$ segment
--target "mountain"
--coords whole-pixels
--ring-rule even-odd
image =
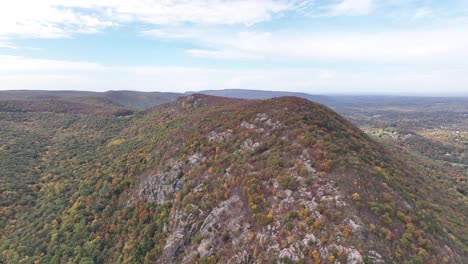
[[[94,97],[86,98],[78,97],[75,99],[70,101],[57,99],[39,100],[8,100],[0,101],[0,111],[5,112],[37,112],[42,113],[46,112],[59,113],[89,114],[120,115],[128,115],[132,113],[132,111],[127,109],[122,106],[111,101],[105,98]]]
[[[104,93],[104,97],[106,97],[120,103],[125,106],[134,109],[140,110],[145,109],[168,102],[177,100],[176,99],[181,95],[177,93],[161,92],[147,92],[125,91],[108,91]]]
[[[74,102],[64,101],[72,111],[51,111],[54,107],[34,107],[31,112],[29,104],[0,108],[0,248],[0,262],[10,263],[321,263],[466,263],[467,247],[466,220],[468,215],[466,197],[453,189],[448,175],[440,174],[411,154],[377,143],[354,125],[325,106],[297,97],[282,97],[264,100],[246,100],[194,94],[139,112],[130,112],[126,115],[98,114],[94,111],[75,111]],[[53,104],[55,100],[41,100],[41,104]]]
[[[240,89],[224,89],[222,90],[206,90],[195,92],[189,92],[189,94],[197,93],[215,96],[234,98],[251,99],[269,99],[277,97],[294,96],[306,99],[311,101],[325,104],[330,103],[334,101],[330,96],[319,95],[315,95],[304,93],[297,92],[277,91],[256,90]]]
[[[53,99],[61,98],[80,97],[84,97],[93,96],[99,93],[87,91],[58,91],[36,90],[5,90],[0,92],[0,100],[20,100],[25,99],[30,100]]]
[[[9,91],[0,91],[0,101],[5,100],[34,100],[55,99],[70,100],[75,101],[79,98],[88,98],[96,97],[109,99],[127,108],[135,110],[140,110],[152,107],[167,102],[176,100],[180,94],[176,93],[154,92],[121,91],[92,92],[88,91],[52,91],[30,90],[13,90]]]

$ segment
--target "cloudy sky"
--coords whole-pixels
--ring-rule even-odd
[[[0,2],[0,89],[94,90],[99,91],[128,89],[144,91],[186,91],[233,88],[296,91],[325,94],[340,93],[455,95],[468,95],[468,0],[462,0],[186,0],[17,0]]]

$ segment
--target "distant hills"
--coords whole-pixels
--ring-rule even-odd
[[[58,99],[63,99],[67,100],[71,98],[75,101],[79,98],[87,98],[88,101],[90,97],[100,97],[109,99],[125,107],[135,110],[142,110],[167,102],[176,100],[181,94],[176,93],[158,92],[119,91],[94,92],[88,91],[55,91],[33,90],[9,90],[5,91],[0,91],[0,100],[22,100],[26,99],[33,100]]]
[[[149,108],[167,102],[174,101],[180,96],[197,93],[209,95],[233,98],[252,99],[267,99],[286,96],[294,96],[306,99],[315,102],[324,103],[324,104],[333,102],[332,98],[328,96],[307,94],[307,93],[288,92],[284,91],[267,91],[257,90],[235,89],[228,89],[224,90],[206,90],[194,92],[179,93],[161,92],[157,92],[119,91],[96,92],[86,91],[55,91],[33,90],[20,90],[0,91],[0,100],[22,100],[26,99],[33,100],[56,99],[82,98],[97,97],[108,98],[126,107],[137,110]]]
[[[133,110],[143,110],[165,103],[175,101],[178,97],[197,93],[209,95],[233,98],[254,99],[267,99],[285,96],[294,96],[325,104],[333,102],[332,98],[320,95],[313,95],[305,93],[286,92],[253,90],[231,89],[226,90],[208,90],[196,92],[179,93],[159,92],[119,91],[94,92],[88,91],[55,91],[33,90],[14,90],[0,91],[0,101],[11,100],[43,100],[58,99],[76,102],[90,102],[91,98],[104,98],[112,101],[116,105],[124,107]]]
[[[341,113],[350,109],[355,109],[359,107],[371,108],[373,109],[386,107],[387,111],[391,107],[396,110],[402,106],[407,110],[420,110],[423,108],[428,111],[442,111],[446,110],[455,111],[468,111],[468,97],[427,97],[393,96],[353,95],[320,95],[296,92],[240,89],[226,89],[222,90],[205,90],[182,93],[162,92],[144,92],[124,90],[118,91],[95,92],[87,91],[56,91],[34,90],[12,90],[0,91],[0,101],[5,100],[34,100],[57,99],[72,100],[76,102],[80,100],[85,100],[89,101],[91,97],[98,97],[112,100],[114,104],[134,110],[144,110],[165,103],[175,101],[178,97],[197,93],[215,96],[246,99],[269,99],[277,97],[292,96],[303,98],[308,100],[326,105]]]
[[[87,98],[83,97],[75,97],[73,98],[69,98],[69,100],[61,99],[28,100],[0,100],[0,112],[37,112],[41,113],[46,112],[74,114],[88,114],[111,115],[119,116],[132,114],[132,111],[105,98],[95,97],[91,97]]]

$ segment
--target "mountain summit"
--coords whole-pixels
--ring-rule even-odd
[[[36,170],[13,175],[7,170],[0,175],[5,182],[20,175],[23,183],[15,192],[26,195],[2,194],[2,202],[16,196],[22,206],[3,203],[1,209],[11,219],[1,227],[0,262],[46,263],[74,262],[81,263],[379,263],[463,263],[466,239],[463,224],[458,221],[466,213],[457,211],[456,193],[449,193],[443,198],[433,194],[441,191],[435,182],[427,181],[424,168],[413,166],[372,140],[356,127],[325,106],[298,97],[282,97],[265,100],[245,100],[193,94],[145,111],[123,116],[73,113],[36,112],[2,112],[2,124],[13,133],[37,133],[33,153],[25,152],[24,166]],[[27,146],[1,139],[0,150],[6,161],[14,154],[12,147],[22,152]],[[46,122],[36,120],[27,130],[21,125],[39,115],[45,120],[54,120],[54,126],[45,129]],[[448,205],[442,213],[439,209],[440,204]]]

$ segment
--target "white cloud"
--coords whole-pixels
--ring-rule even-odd
[[[186,54],[192,57],[204,58],[217,59],[229,59],[227,60],[236,59],[236,60],[240,59],[244,60],[245,59],[251,60],[252,59],[261,59],[261,57],[257,55],[250,53],[246,53],[235,51],[228,51],[212,50],[192,49],[188,49],[190,50],[186,50]]]
[[[454,28],[441,27],[436,29],[377,32],[296,32],[292,31],[284,32],[233,32],[210,30],[205,31],[194,28],[177,28],[144,32],[147,35],[170,40],[183,40],[205,46],[205,49],[190,50],[186,51],[189,56],[223,59],[237,59],[248,60],[263,59],[280,61],[284,60],[303,61],[346,61],[380,63],[406,63],[435,62],[456,60],[461,61],[468,57],[468,29],[462,27]]]
[[[415,20],[416,20],[428,17],[432,15],[432,10],[428,8],[418,8],[414,13],[412,16],[412,19]]]
[[[387,6],[409,8],[402,19],[414,24],[416,19],[437,17],[437,10],[426,8],[415,9],[411,0],[337,0],[325,5],[313,0],[101,0],[17,0],[0,2],[0,48],[14,48],[12,39],[16,37],[39,38],[65,38],[77,33],[93,33],[124,24],[136,23],[142,28],[158,28],[144,31],[143,35],[177,42],[186,41],[193,45],[184,53],[191,57],[224,60],[268,61],[277,66],[284,62],[290,65],[337,65],[340,70],[327,68],[233,69],[178,67],[119,67],[107,66],[92,62],[38,59],[14,56],[0,56],[0,89],[82,89],[89,90],[132,89],[174,91],[226,88],[242,88],[304,91],[313,93],[330,92],[348,92],[354,89],[362,92],[389,91],[398,87],[394,92],[423,91],[434,92],[438,90],[464,91],[468,85],[466,74],[468,54],[468,21],[457,19],[448,24],[426,25],[418,29],[401,29],[388,30],[370,31],[350,25],[343,30],[315,31],[301,27],[279,31],[258,31],[251,25],[293,12],[321,13],[315,19],[336,19],[324,16],[345,16],[364,15],[374,12],[384,12]],[[354,64],[367,70],[363,71],[353,71]],[[393,66],[394,72],[388,71]]]
[[[15,47],[10,43],[9,42],[6,38],[1,38],[0,36],[0,48],[5,48],[14,49]]]
[[[336,16],[347,15],[364,15],[369,14],[372,10],[374,6],[374,4],[373,0],[342,0],[342,1],[335,5],[331,7],[331,10],[330,15]]]
[[[56,1],[48,0],[27,1],[23,0],[16,0],[14,1],[5,1],[0,4],[0,36],[15,36],[41,38],[58,38],[67,37],[71,34],[77,32],[85,33],[90,32],[95,32],[99,30],[113,25],[113,22],[100,19],[90,14],[85,14],[61,5],[56,5]]]
[[[46,74],[22,73],[24,74],[10,74],[6,75],[0,74],[0,90],[15,90],[19,89],[34,90],[40,89],[49,90],[94,90],[94,85],[85,79],[81,76],[77,75],[53,74],[54,73]],[[89,87],[88,89],[84,87]]]
[[[106,28],[124,23],[137,22],[154,25],[168,25],[186,23],[209,25],[227,25],[240,24],[249,25],[268,20],[274,16],[297,8],[307,1],[301,0],[174,0],[170,1],[152,0],[139,1],[129,0],[39,0],[17,0],[13,1],[1,1],[0,6],[0,36],[7,36],[11,35],[38,38],[57,38],[68,37],[74,33],[94,33]]]
[[[269,20],[273,15],[290,10],[294,7],[294,1],[262,0],[190,0],[177,0],[175,1],[116,1],[109,5],[103,4],[102,6],[110,9],[113,14],[126,16],[129,20],[139,21],[151,24],[162,25],[184,23],[190,23],[210,25],[223,24],[227,25],[238,24],[253,24],[262,21]]]
[[[78,62],[59,60],[52,60],[29,58],[14,56],[0,55],[0,73],[20,71],[24,72],[29,71],[36,73],[46,72],[69,71],[93,70],[93,71],[106,69],[105,67],[99,64],[91,62]]]

